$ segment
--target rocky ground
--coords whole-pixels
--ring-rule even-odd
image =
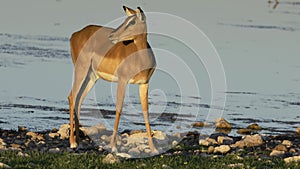
[[[153,135],[154,141],[158,149],[161,154],[170,156],[175,155],[219,156],[230,154],[234,154],[239,158],[252,156],[258,159],[273,158],[283,158],[286,163],[294,161],[300,162],[300,131],[299,127],[294,134],[280,135],[265,135],[259,134],[261,127],[256,124],[249,125],[247,128],[238,130],[239,136],[232,136],[224,131],[231,128],[230,124],[224,119],[219,119],[215,121],[216,133],[209,135],[203,135],[197,132],[181,133],[176,133],[169,135],[160,131],[153,131]],[[105,163],[112,163],[117,162],[119,158],[125,159],[130,158],[138,158],[152,156],[151,152],[149,148],[146,133],[142,131],[125,131],[119,135],[117,144],[119,153],[115,155],[110,154],[109,149],[110,132],[102,125],[87,128],[81,127],[81,142],[79,147],[75,149],[69,148],[69,124],[64,124],[58,129],[54,129],[47,131],[37,132],[27,131],[26,127],[21,127],[17,130],[4,130],[0,129],[0,151],[17,151],[19,156],[28,156],[28,151],[33,151],[55,153],[64,153],[62,152],[75,153],[92,152],[102,154],[107,154],[107,158],[102,161]],[[205,127],[206,123],[198,122],[193,124],[193,127]]]

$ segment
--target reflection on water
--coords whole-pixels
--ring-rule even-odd
[[[0,33],[0,128],[15,129],[19,126],[26,126],[31,130],[42,130],[57,127],[64,123],[68,123],[69,118],[67,97],[71,87],[73,66],[70,57],[68,38],[45,36],[38,36],[20,35]],[[262,45],[271,46],[284,42],[277,41],[273,44],[263,44],[263,42],[273,43],[272,38],[268,41],[257,36],[256,43],[246,44],[242,41],[235,45],[229,42],[219,47],[221,51],[221,57],[224,62],[230,90],[225,92],[227,96],[226,105],[224,109],[223,117],[233,124],[234,129],[245,127],[252,123],[257,123],[264,128],[263,133],[279,133],[289,131],[294,131],[299,124],[300,116],[299,110],[300,106],[300,79],[299,74],[300,70],[299,51],[293,50],[282,54],[257,52],[261,55],[254,56],[248,51],[238,51],[242,45],[249,45],[249,50],[261,49]],[[205,121],[210,115],[208,109],[223,110],[219,106],[209,104],[209,83],[203,82],[201,96],[181,96],[176,87],[172,87],[163,81],[169,78],[162,73],[157,73],[152,83],[153,89],[158,89],[150,93],[149,103],[151,123],[154,129],[163,130],[167,132],[186,131],[191,130],[192,123],[196,121]],[[270,34],[270,38],[279,36],[285,43],[281,50],[288,51],[290,46],[294,46],[300,39],[287,37],[299,36],[300,22],[294,18],[295,14],[299,19],[299,2],[280,2],[274,11],[267,11],[261,15],[266,16],[270,13],[275,13],[274,20],[264,23],[256,18],[245,21],[221,20],[216,23],[217,28],[229,31],[236,31],[237,36],[232,39],[237,39],[246,32],[257,31],[258,35]],[[115,96],[115,85],[101,81],[88,96],[82,108],[81,123],[85,125],[92,125],[96,123],[104,123],[108,128],[112,127],[114,122]],[[133,129],[144,129],[143,117],[140,109],[140,104],[136,87],[130,85],[125,99],[124,110],[120,123],[120,130]],[[153,35],[152,40],[153,46],[162,47],[166,49],[172,49],[180,55],[189,55],[190,51],[186,51],[165,39],[157,39]],[[240,66],[249,60],[252,75],[255,74],[255,78],[248,75],[239,73],[240,70],[246,71],[248,67]],[[206,81],[207,75],[204,68],[192,68],[192,70],[201,70],[198,77],[200,82]],[[253,82],[244,90],[234,91],[235,87],[247,83],[243,79]],[[283,85],[289,90],[278,88]],[[282,60],[278,55],[286,55]],[[233,78],[236,83],[231,85]],[[282,20],[277,20],[278,15]],[[282,19],[284,15],[289,17]],[[245,60],[239,59],[243,56]],[[261,86],[265,87],[262,91]],[[255,81],[260,78],[259,82]],[[272,80],[265,79],[267,77]]]

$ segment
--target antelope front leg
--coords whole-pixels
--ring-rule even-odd
[[[150,124],[149,120],[148,107],[148,84],[141,84],[139,87],[140,95],[140,99],[142,107],[142,109],[144,117],[146,129],[148,138],[149,146],[152,152],[152,153],[157,154],[159,153],[154,144],[152,138]]]
[[[116,138],[119,122],[122,110],[122,109],[124,98],[126,87],[127,82],[125,81],[119,81],[118,84],[117,91],[116,108],[116,116],[115,121],[114,128],[110,144],[112,149],[112,152],[117,152],[116,143]]]
[[[70,148],[76,148],[77,146],[77,144],[75,140],[74,131],[74,106],[73,101],[72,92],[71,90],[69,97],[68,97],[70,109],[70,135],[69,140],[70,144]]]

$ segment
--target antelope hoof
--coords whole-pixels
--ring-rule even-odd
[[[118,153],[118,151],[116,147],[114,145],[112,148],[112,153]]]
[[[71,149],[76,148],[78,147],[78,144],[76,143],[70,143],[70,148],[73,148]]]
[[[159,152],[156,148],[152,148],[151,150],[151,154],[154,155],[158,155],[159,153]]]

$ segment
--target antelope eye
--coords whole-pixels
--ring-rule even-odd
[[[129,25],[133,25],[137,22],[134,20],[133,20],[129,22]]]

